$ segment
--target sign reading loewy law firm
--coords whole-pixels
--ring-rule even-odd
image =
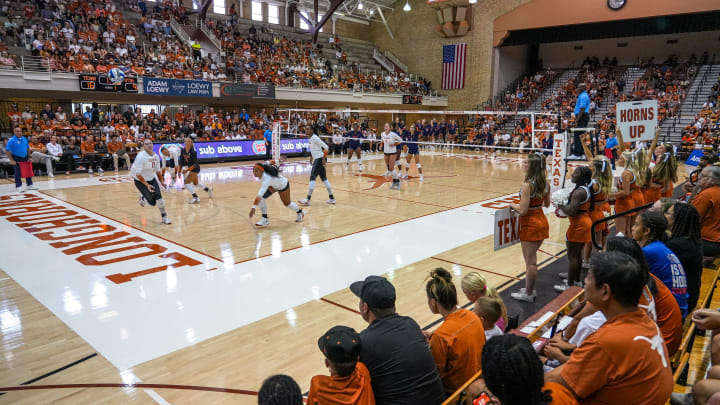
[[[658,119],[658,105],[657,100],[644,100],[640,101],[616,103],[616,118],[617,126],[622,132],[624,142],[651,141],[654,137]]]
[[[520,242],[520,224],[519,215],[508,207],[496,210],[494,214],[494,222],[495,226],[494,235],[494,250],[496,251],[511,246]]]
[[[190,80],[148,77],[143,77],[143,88],[144,94],[155,95],[175,96],[194,97],[212,97],[212,82],[208,81]]]
[[[275,87],[271,85],[244,83],[237,83],[233,84],[221,84],[221,95],[227,97],[240,97],[254,99],[275,99]]]
[[[80,89],[82,91],[120,92],[131,93],[138,93],[137,82],[137,77],[128,77],[127,75],[121,83],[115,84],[109,81],[106,75],[94,75],[82,74],[78,76]]]

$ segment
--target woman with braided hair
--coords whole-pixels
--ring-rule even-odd
[[[700,230],[700,217],[696,208],[689,203],[679,202],[674,205],[666,212],[665,217],[667,219],[671,233],[670,238],[666,241],[666,246],[676,254],[681,263],[687,279],[688,299],[688,312],[693,311],[697,304],[700,292],[702,268],[703,253]]]
[[[263,383],[258,393],[258,405],[303,405],[303,397],[299,385],[290,377],[286,375],[275,375],[266,379]]]
[[[638,216],[632,229],[632,236],[642,247],[651,273],[663,282],[670,290],[679,305],[683,318],[688,314],[688,304],[687,281],[682,264],[676,255],[663,243],[666,239],[667,220],[660,212],[648,210]]]
[[[592,221],[589,214],[594,208],[594,193],[592,185],[592,170],[585,166],[580,166],[573,171],[572,180],[575,186],[569,197],[569,204],[558,207],[567,214],[570,222],[566,233],[566,244],[569,263],[567,277],[562,284],[553,286],[556,291],[562,292],[572,285],[581,286],[581,274],[583,250],[586,243],[591,242],[591,229]]]
[[[511,334],[507,334],[494,337],[488,341],[483,350],[482,363],[482,370],[483,380],[476,381],[468,389],[469,398],[483,397],[493,397],[493,404],[502,405],[574,405],[578,403],[573,394],[565,387],[557,383],[545,383],[543,365],[531,343],[527,338]]]

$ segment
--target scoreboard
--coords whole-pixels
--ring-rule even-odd
[[[121,83],[115,84],[109,81],[106,75],[95,75],[81,74],[79,78],[80,91],[91,91],[114,92],[138,93],[137,82],[137,77],[126,77]]]

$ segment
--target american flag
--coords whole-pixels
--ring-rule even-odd
[[[464,88],[465,68],[467,44],[463,43],[464,44],[450,45],[443,45],[443,62],[442,85],[442,89],[459,89]]]

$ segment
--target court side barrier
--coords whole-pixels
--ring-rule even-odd
[[[693,347],[697,328],[694,322],[690,321],[690,325],[684,334],[681,344],[671,362],[675,371],[673,377],[675,384],[686,385],[687,374],[688,370],[689,360]],[[693,309],[709,308],[713,296],[717,288],[718,279],[720,275],[720,268],[716,269],[705,268],[703,272],[711,272],[711,282],[707,291],[703,299],[697,307]],[[720,263],[720,259],[716,259],[714,263],[717,267]]]
[[[603,250],[604,248],[596,239],[596,234],[595,230],[596,226],[604,222],[607,222],[616,218],[624,216],[633,213],[645,210],[652,207],[653,203],[650,203],[619,213],[614,214],[598,220],[594,222],[591,227],[591,232],[592,244],[599,250]]]
[[[535,342],[540,340],[544,333],[552,329],[553,335],[560,320],[564,316],[570,313],[577,303],[584,299],[584,289],[575,295],[560,308],[550,317],[533,330],[527,337],[535,347]],[[464,405],[466,400],[469,399],[467,391],[468,387],[474,382],[482,377],[482,371],[478,371],[474,376],[467,381],[449,397],[444,401],[442,405]]]

